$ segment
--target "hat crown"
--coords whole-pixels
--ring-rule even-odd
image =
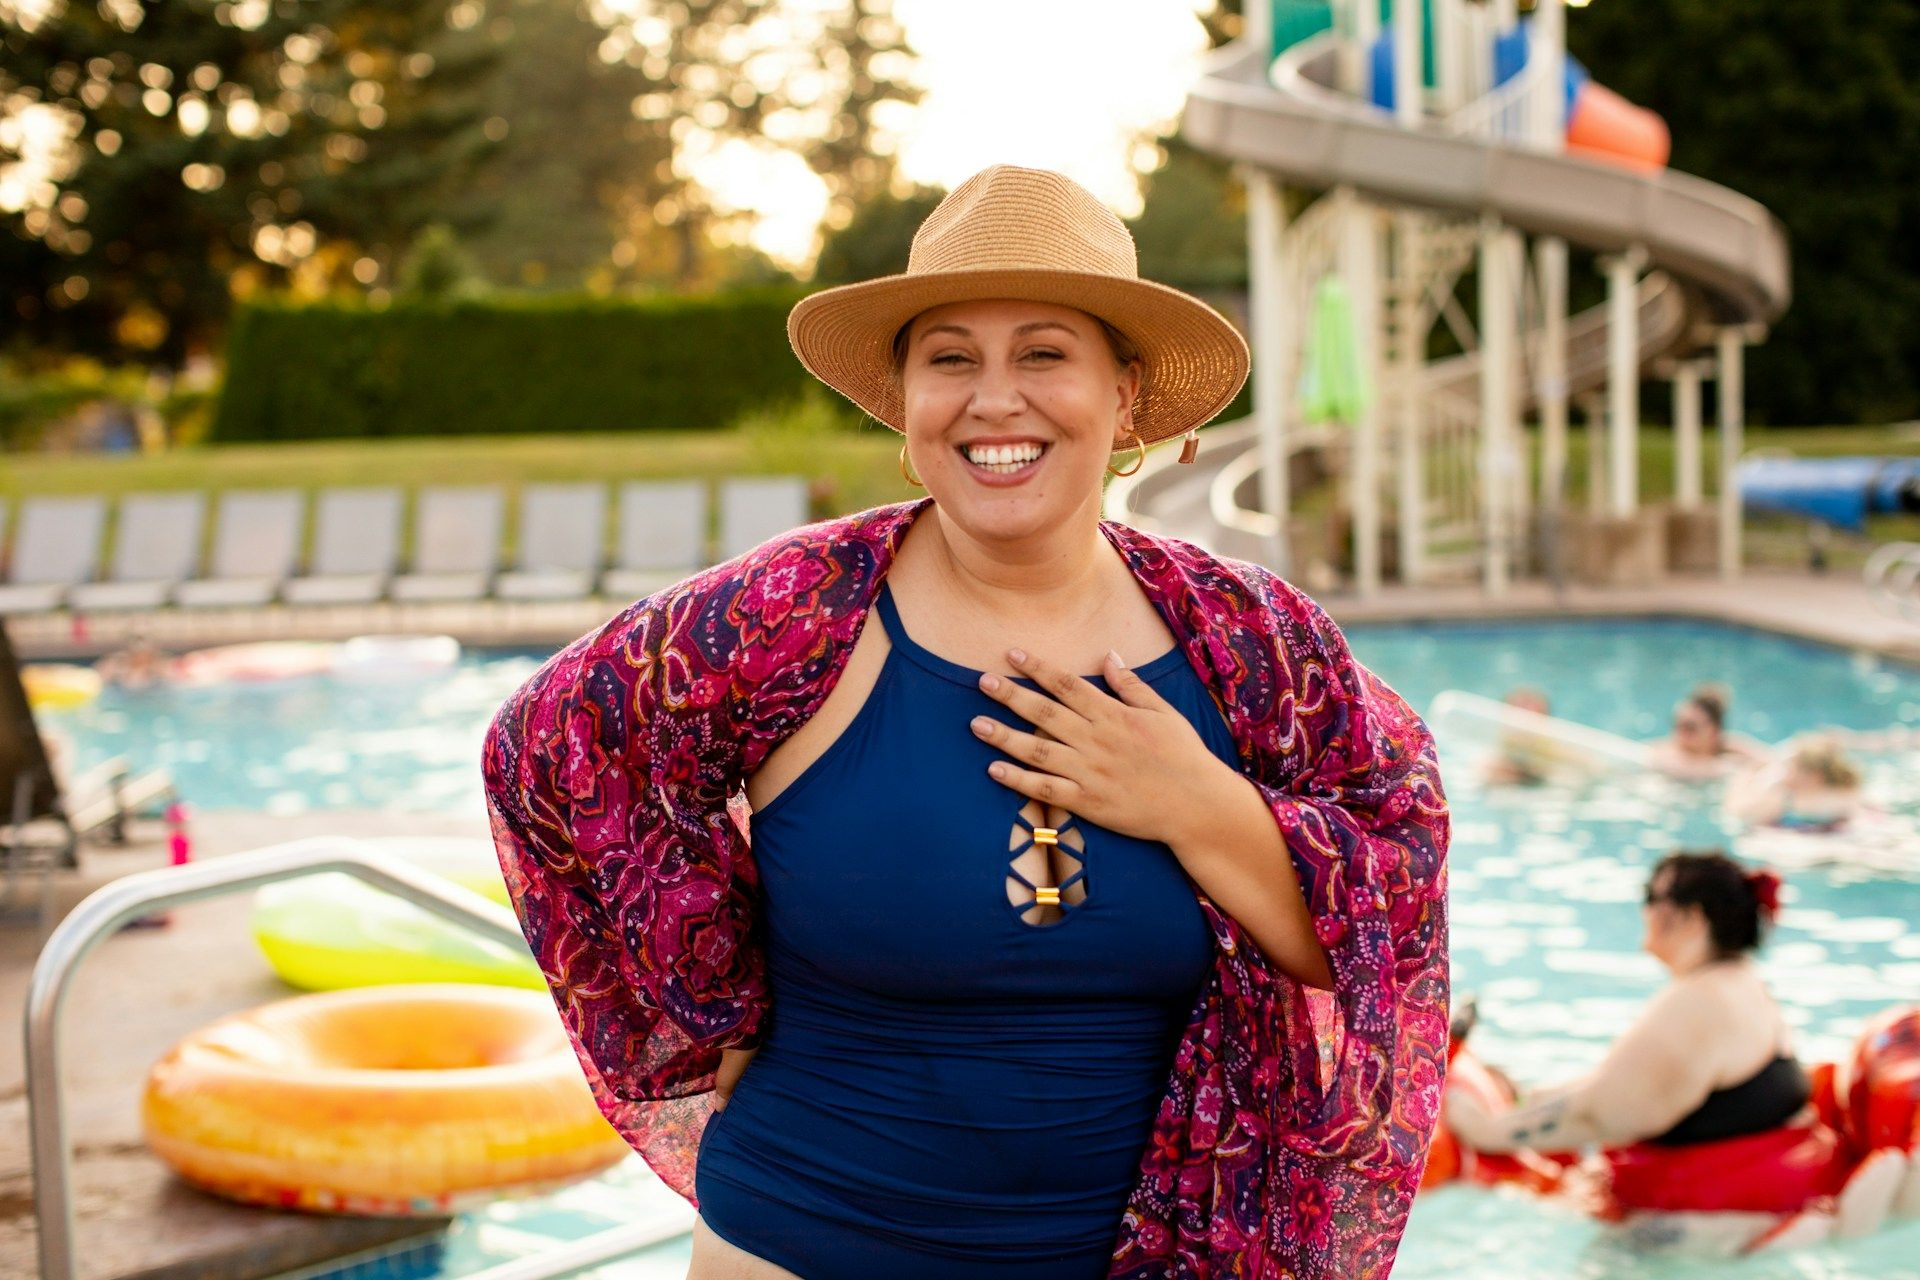
[[[1085,188],[1056,172],[995,164],[955,187],[924,220],[912,241],[906,274],[1011,269],[1064,270],[1131,279],[1138,279],[1136,244],[1124,223]]]

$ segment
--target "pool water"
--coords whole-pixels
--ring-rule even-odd
[[[1648,866],[1672,847],[1729,844],[1715,789],[1635,777],[1572,790],[1485,787],[1475,774],[1480,743],[1436,725],[1455,827],[1451,854],[1454,988],[1480,997],[1475,1050],[1525,1083],[1554,1083],[1590,1069],[1662,982],[1663,971],[1640,950],[1640,893]],[[71,736],[80,765],[122,752],[139,764],[167,764],[193,804],[277,811],[378,808],[482,814],[477,775],[480,738],[495,707],[545,656],[521,651],[468,654],[442,677],[391,686],[339,686],[326,679],[220,689],[107,692],[92,706],[42,715],[43,723]],[[1556,714],[1635,738],[1661,733],[1677,700],[1698,680],[1718,679],[1733,689],[1730,728],[1770,741],[1827,724],[1862,729],[1920,725],[1920,670],[1738,628],[1662,619],[1481,625],[1357,626],[1348,631],[1354,652],[1422,710],[1451,687],[1497,698],[1520,683],[1544,689]],[[1920,1276],[1920,1221],[1860,1241],[1735,1263],[1645,1259],[1626,1253],[1590,1219],[1520,1193],[1455,1186],[1420,1198],[1394,1269],[1395,1280],[1610,1280],[1614,1277],[1875,1280]],[[1761,962],[1810,1062],[1845,1053],[1864,1018],[1890,1005],[1920,1001],[1920,880],[1831,866],[1789,873],[1785,907]],[[613,1223],[646,1192],[650,1175],[636,1157],[606,1177],[534,1203],[503,1203],[464,1218],[430,1255],[355,1276],[431,1276],[449,1280]],[[1869,796],[1880,806],[1920,820],[1920,772],[1911,756],[1864,755]],[[591,1274],[640,1280],[685,1276],[685,1237]]]

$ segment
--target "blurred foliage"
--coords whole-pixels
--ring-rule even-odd
[[[124,0],[119,3],[0,7],[0,93],[16,111],[26,101],[73,132],[21,209],[0,211],[0,319],[0,345],[79,352],[179,368],[191,352],[216,347],[232,294],[305,272],[309,283],[352,282],[361,257],[405,243],[484,145],[476,93],[493,57],[484,44],[448,27],[457,0],[313,0],[296,6],[191,0]],[[0,144],[0,162],[16,158],[28,129]]]
[[[916,187],[904,196],[889,191],[879,193],[855,209],[846,225],[826,233],[814,268],[814,282],[823,286],[845,284],[903,272],[907,265],[912,239],[921,222],[935,208],[945,193],[937,188]]]
[[[108,366],[88,357],[70,357],[30,371],[0,360],[0,449],[17,454],[54,445],[60,428],[87,407],[103,401],[116,402],[161,424],[167,444],[189,443],[203,435],[218,391],[212,386],[191,385],[185,380],[152,375],[143,367],[132,365]]]
[[[30,106],[71,132],[20,209],[1,213],[0,347],[21,359],[71,351],[174,368],[220,345],[234,298],[283,289],[311,299],[332,292],[390,293],[400,259],[428,225],[446,224],[489,279],[513,286],[608,293],[638,285],[688,292],[781,279],[785,273],[745,243],[753,213],[729,207],[697,183],[700,158],[739,146],[790,153],[825,179],[835,220],[892,181],[892,160],[876,142],[879,122],[919,93],[904,80],[910,61],[888,0],[677,0],[625,9],[592,0],[119,0],[102,4],[0,5],[0,100],[9,114]],[[0,133],[0,166],[17,158],[29,129]]]
[[[452,228],[443,223],[436,223],[424,229],[410,248],[398,272],[396,283],[398,292],[406,296],[444,298],[479,296],[487,291],[488,284],[472,255],[465,250]]]
[[[1794,292],[1790,308],[1748,363],[1747,401],[1752,419],[1779,422],[1880,421],[1920,416],[1920,76],[1920,8],[1910,0],[1641,0],[1595,4],[1569,16],[1569,46],[1600,82],[1665,116],[1673,136],[1672,168],[1719,182],[1760,202],[1785,222],[1792,243]]]
[[[617,431],[720,427],[743,412],[794,394],[809,378],[787,345],[784,320],[799,292],[790,286],[704,297],[608,298],[577,294],[502,292],[466,299],[398,298],[379,306],[352,299],[300,304],[278,299],[249,303],[236,312],[227,353],[226,382],[210,438],[218,442],[571,431]]]

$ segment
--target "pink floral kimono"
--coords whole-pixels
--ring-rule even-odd
[[[1110,1278],[1357,1280],[1388,1275],[1436,1127],[1447,1060],[1449,1004],[1447,869],[1449,818],[1429,730],[1401,698],[1353,659],[1339,630],[1316,604],[1263,567],[1105,519],[1100,524],[1212,693],[1286,843],[1337,984],[1332,992],[1300,984],[1272,965],[1238,923],[1198,895],[1215,940],[1214,966],[1188,1019],[1115,1241]],[[722,1049],[757,1046],[768,1004],[743,780],[821,705],[836,682],[906,531],[933,499],[922,497],[802,526],[639,600],[554,655],[500,707],[484,741],[483,768],[493,834],[512,900],[601,1110],[665,1182],[687,1199]]]

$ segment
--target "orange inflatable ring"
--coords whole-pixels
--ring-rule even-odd
[[[630,1149],[597,1108],[548,995],[528,990],[452,983],[369,987],[299,996],[218,1020],[184,1038],[150,1069],[141,1109],[148,1146],[186,1181],[206,1191],[244,1203],[299,1210],[384,1216],[441,1215],[505,1195],[541,1192],[597,1173],[624,1159]]]

